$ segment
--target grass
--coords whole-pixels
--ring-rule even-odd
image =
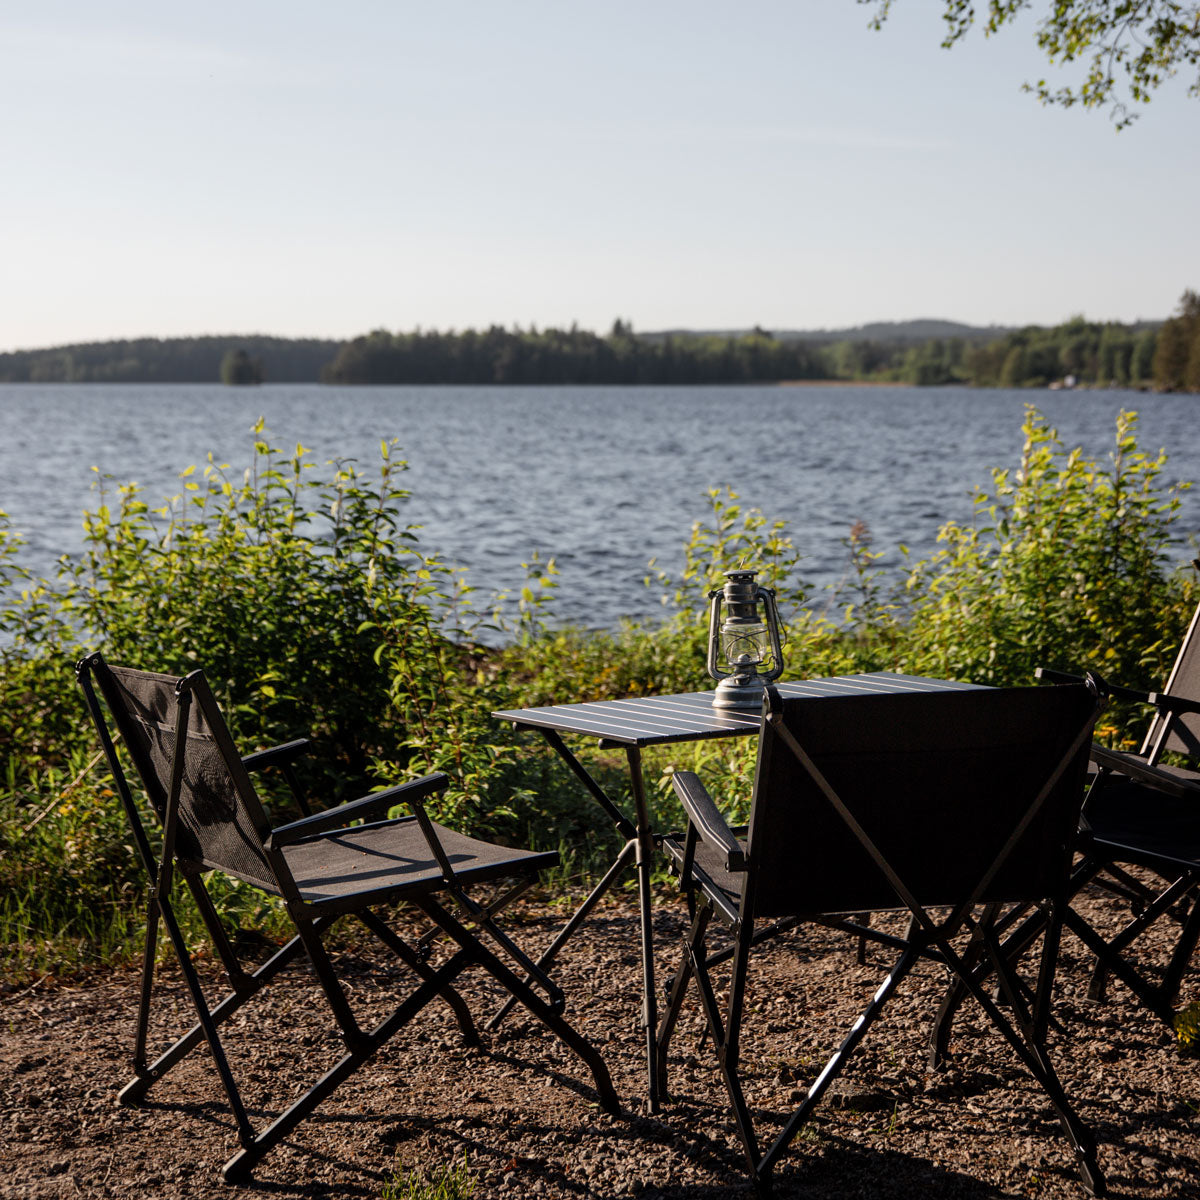
[[[390,1178],[385,1182],[381,1195],[381,1200],[465,1200],[474,1195],[478,1180],[465,1160],[459,1163],[434,1169],[428,1172],[418,1169],[406,1170],[397,1164]]]

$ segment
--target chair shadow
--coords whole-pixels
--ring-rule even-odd
[[[306,1144],[303,1132],[306,1127],[316,1128],[323,1124],[348,1122],[351,1118],[337,1114],[323,1115],[318,1113],[302,1124],[297,1133],[280,1144],[288,1146],[297,1156],[313,1164],[305,1174],[312,1175],[320,1168],[332,1168],[338,1175],[333,1182],[326,1183],[313,1179],[298,1184],[294,1165],[289,1167],[286,1176],[272,1177],[272,1158],[269,1153],[257,1166],[249,1181],[239,1185],[236,1191],[242,1193],[257,1192],[303,1198],[307,1200],[358,1200],[377,1200],[387,1177],[384,1171],[372,1172],[344,1159]],[[214,1099],[210,1101],[182,1102],[145,1100],[136,1106],[138,1110],[174,1115],[227,1131],[228,1155],[237,1151],[236,1129],[226,1104]],[[247,1113],[257,1128],[266,1124],[277,1114],[258,1107],[247,1107]],[[355,1182],[346,1177],[355,1173],[368,1176],[369,1181]],[[209,1165],[215,1178],[221,1165],[218,1160]]]
[[[377,1199],[390,1173],[391,1161],[382,1162],[380,1171],[373,1171],[362,1164],[312,1146],[304,1131],[370,1125],[376,1128],[379,1143],[394,1147],[428,1132],[437,1131],[442,1139],[456,1144],[453,1158],[469,1154],[474,1162],[493,1169],[508,1168],[511,1152],[504,1148],[504,1138],[471,1137],[470,1130],[450,1129],[444,1119],[423,1117],[413,1113],[382,1110],[370,1113],[314,1112],[283,1142],[293,1153],[313,1163],[312,1175],[319,1166],[340,1169],[338,1183],[297,1183],[294,1165],[283,1175],[272,1177],[273,1153],[269,1153],[255,1166],[252,1178],[239,1189],[315,1199],[333,1197]],[[571,1066],[561,1070],[556,1066],[488,1048],[476,1052],[524,1077],[545,1079],[598,1108],[598,1098],[585,1064],[573,1054],[566,1057]],[[157,1113],[225,1130],[229,1155],[237,1150],[236,1128],[224,1098],[187,1101],[155,1099],[152,1094],[134,1107],[139,1111]],[[256,1131],[264,1128],[280,1114],[278,1106],[247,1105],[247,1114]],[[591,1195],[587,1188],[572,1183],[565,1174],[550,1172],[538,1175],[564,1188],[563,1194]],[[521,1129],[532,1134],[551,1134],[559,1131],[558,1125],[522,1122]],[[351,1184],[345,1176],[356,1174],[365,1175],[374,1182]],[[567,1072],[577,1064],[584,1078],[580,1079]],[[476,1128],[487,1126],[487,1121],[476,1117],[473,1123]],[[613,1118],[620,1123],[626,1116],[624,1110]],[[219,1168],[219,1162],[213,1162],[214,1174]],[[524,1161],[517,1159],[514,1166],[521,1167]]]
[[[374,1143],[391,1148],[436,1132],[448,1162],[468,1159],[480,1174],[513,1175],[551,1195],[589,1200],[600,1195],[592,1178],[573,1178],[568,1168],[544,1158],[514,1155],[509,1136],[514,1132],[537,1143],[564,1131],[559,1123],[542,1121],[532,1108],[514,1122],[512,1114],[470,1117],[464,1128],[452,1127],[443,1119],[410,1113],[315,1113],[286,1143],[294,1156],[312,1165],[298,1173],[295,1159],[284,1169],[275,1167],[271,1154],[265,1157],[241,1191],[318,1200],[345,1197],[349,1200],[376,1200],[389,1175],[391,1161],[381,1160],[378,1171],[314,1145],[303,1130],[372,1127]],[[871,1147],[814,1124],[817,1147],[806,1146],[803,1135],[774,1172],[773,1200],[858,1200],[862,1197],[910,1196],[928,1200],[1018,1200],[1029,1194],[1024,1181],[1002,1188],[964,1172],[900,1150]],[[709,1182],[659,1183],[644,1177],[636,1194],[643,1200],[743,1200],[757,1196],[739,1149],[719,1138],[730,1129],[726,1105],[688,1100],[685,1110],[645,1116],[627,1110],[607,1123],[600,1137],[612,1147],[630,1146],[630,1157],[644,1155],[647,1142],[671,1154],[679,1165],[689,1164],[709,1176]],[[227,1109],[216,1099],[198,1102],[145,1102],[139,1107],[227,1129],[231,1154],[237,1141]],[[1109,1120],[1093,1119],[1101,1144],[1136,1136],[1147,1123],[1143,1119],[1121,1120],[1109,1110]],[[573,1081],[563,1073],[497,1054],[499,1060],[554,1080],[557,1086],[570,1087]],[[1119,1200],[1139,1183],[1110,1173],[1108,1197]],[[1061,1163],[1050,1171],[1069,1186],[1076,1176],[1066,1152]],[[249,1114],[256,1124],[272,1114],[253,1108]],[[320,1182],[316,1175],[333,1175],[334,1182]],[[1148,1142],[1145,1153],[1156,1153]]]
[[[822,1151],[800,1163],[785,1159],[775,1173],[774,1200],[837,1200],[869,1196],[918,1196],[925,1200],[997,1200],[1027,1196],[1028,1192],[1020,1185],[1002,1189],[964,1172],[897,1150],[869,1148],[842,1138],[826,1134]],[[682,1199],[683,1193],[663,1192],[664,1199],[678,1195]]]
[[[356,1113],[317,1111],[286,1140],[292,1160],[285,1169],[268,1154],[256,1169],[248,1191],[313,1200],[344,1196],[352,1200],[376,1200],[390,1174],[394,1149],[415,1138],[435,1134],[448,1160],[469,1157],[474,1169],[493,1175],[515,1175],[516,1185],[538,1183],[552,1195],[582,1199],[597,1195],[594,1180],[572,1177],[569,1157],[516,1157],[508,1134],[515,1125],[525,1143],[563,1142],[563,1133],[585,1145],[593,1134],[618,1155],[627,1146],[630,1163],[645,1156],[647,1143],[670,1164],[657,1178],[648,1164],[637,1193],[644,1200],[728,1200],[756,1195],[743,1158],[732,1137],[733,1121],[724,1097],[678,1096],[658,1115],[638,1111],[637,1098],[623,1088],[623,1111],[594,1130],[570,1129],[531,1106],[518,1115],[471,1115],[462,1127],[400,1108]],[[774,1175],[776,1200],[830,1200],[866,1196],[905,1196],[952,1200],[999,1200],[1029,1195],[1025,1179],[999,1185],[901,1149],[865,1145],[815,1121],[811,1141],[802,1134],[780,1163]],[[1163,1118],[1185,1124],[1195,1116],[1183,1100],[1169,1112],[1128,1111],[1102,1099],[1076,1098],[1080,1114],[1096,1135],[1113,1200],[1138,1191],[1139,1180],[1111,1169],[1105,1145],[1124,1145],[1167,1166],[1178,1166],[1177,1158],[1160,1148],[1152,1135]],[[539,1060],[520,1034],[493,1036],[489,1047],[477,1052],[517,1078],[549,1081],[594,1107],[596,1096],[584,1064],[570,1052],[550,1062]],[[150,1096],[139,1107],[220,1128],[231,1155],[236,1149],[236,1134],[227,1107],[219,1100],[159,1101]],[[1162,1045],[1158,1028],[1144,1023],[1129,1028],[1120,1011],[1091,1010],[1092,1023],[1111,1024],[1119,1049],[1145,1053]],[[1078,1182],[1069,1150],[1051,1119],[1045,1134],[1062,1159],[1042,1169],[1061,1186]],[[370,1128],[370,1140],[390,1151],[370,1164],[352,1152],[339,1153],[340,1129],[347,1129],[346,1141],[361,1144],[361,1136],[350,1137],[351,1126]],[[954,1096],[969,1096],[1001,1089],[1004,1079],[976,1068],[954,1085]],[[251,1107],[250,1118],[258,1128],[278,1115],[270,1103]],[[790,1114],[769,1105],[754,1112],[774,1128],[783,1123]],[[672,1181],[692,1168],[704,1182]],[[324,1127],[322,1138],[308,1138],[304,1130]],[[321,1183],[315,1176],[338,1179],[336,1183]],[[310,1166],[297,1172],[297,1158]]]

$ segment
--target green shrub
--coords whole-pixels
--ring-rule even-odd
[[[917,673],[998,684],[1030,682],[1037,665],[1075,671],[1092,668],[1116,680],[1152,686],[1166,676],[1197,599],[1194,581],[1169,568],[1173,550],[1172,527],[1179,505],[1177,489],[1162,487],[1165,453],[1151,458],[1136,447],[1136,414],[1123,412],[1117,418],[1115,448],[1105,463],[1089,460],[1077,449],[1068,451],[1037,411],[1029,407],[1023,429],[1025,440],[1019,469],[994,471],[992,493],[978,492],[974,524],[947,523],[940,532],[941,550],[913,567],[907,581],[908,609],[891,658],[896,666]]]
[[[516,821],[493,783],[508,776],[504,745],[486,715],[503,700],[471,666],[476,658],[460,574],[420,548],[415,529],[404,520],[403,464],[385,442],[378,474],[370,479],[352,463],[334,463],[322,477],[302,446],[287,456],[267,445],[261,422],[255,427],[252,464],[239,479],[218,463],[184,471],[181,497],[152,510],[136,487],[98,479],[99,504],[85,516],[84,553],[50,581],[29,579],[15,563],[20,540],[0,524],[0,582],[10,586],[0,609],[0,874],[6,953],[32,963],[23,948],[74,928],[96,949],[125,943],[125,924],[136,924],[141,884],[104,764],[94,760],[67,794],[59,795],[65,773],[95,754],[96,742],[73,682],[73,662],[93,647],[115,663],[181,674],[203,665],[238,742],[246,750],[300,736],[313,737],[315,754],[306,765],[315,794],[326,803],[425,771],[447,770],[453,786],[433,807],[437,815],[497,830]],[[242,900],[230,892],[226,908],[237,909]]]
[[[385,442],[378,474],[372,481],[352,463],[333,463],[331,477],[319,478],[303,446],[286,456],[269,446],[256,425],[253,460],[239,481],[211,460],[202,472],[184,471],[184,494],[162,508],[150,510],[135,485],[120,486],[113,497],[101,480],[100,505],[85,517],[85,553],[70,577],[65,599],[86,644],[100,645],[111,661],[179,674],[203,665],[238,741],[250,747],[311,734],[324,776],[344,778],[355,789],[365,785],[375,758],[395,758],[406,737],[405,711],[396,704],[396,676],[424,678],[444,667],[439,656],[450,641],[445,633],[430,633],[431,607],[441,617],[451,606],[455,573],[422,550],[402,511],[408,494],[397,482],[406,466]]]
[[[1177,1046],[1181,1054],[1190,1057],[1200,1055],[1200,1000],[1185,1006],[1175,1014],[1174,1026],[1177,1038]]]

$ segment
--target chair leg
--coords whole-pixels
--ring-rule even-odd
[[[629,840],[598,884],[592,890],[543,954],[536,961],[536,967],[547,972],[561,949],[620,875],[633,861],[637,845],[636,840]],[[489,1032],[496,1029],[517,1002],[516,996],[510,995],[499,1009],[486,1023],[484,1027]],[[524,981],[529,986],[535,981],[535,976],[528,972]]]
[[[1136,879],[1127,871],[1113,863],[1105,863],[1102,871],[1097,875],[1095,882],[1098,887],[1130,903],[1136,910],[1142,905],[1153,900],[1154,895],[1142,882]]]
[[[341,1031],[344,1042],[351,1048],[366,1036],[361,1029],[322,942],[315,921],[303,918],[294,918],[295,926],[322,990]]]
[[[961,980],[955,977],[948,986],[931,1032],[929,1056],[930,1069],[941,1069],[949,1055],[948,1049],[954,1018],[970,993]],[[997,932],[1008,928],[1017,921],[1021,922],[1015,931],[1007,935],[1001,945],[1006,960],[1014,963],[1024,954],[1046,927],[1047,918],[1042,908],[1036,908],[1031,912],[1024,907],[1013,909],[995,925]],[[962,956],[964,963],[971,965],[977,979],[982,982],[991,974],[992,968],[988,959],[979,957],[983,938],[975,936]]]
[[[428,982],[433,980],[435,973],[418,954],[377,915],[368,910],[357,915],[362,924],[390,949],[422,980]],[[466,1045],[470,1047],[480,1046],[481,1040],[468,1007],[459,992],[450,985],[446,985],[440,994],[454,1012]]]
[[[954,1018],[969,993],[960,979],[953,978],[948,986],[934,1021],[930,1036],[928,1065],[931,1070],[940,1070],[949,1056],[949,1042]],[[969,941],[962,954],[963,961],[973,970],[978,970],[985,946],[982,927],[976,923],[972,927]],[[910,917],[906,939],[913,937],[915,917]]]
[[[1049,1065],[1046,1055],[1046,1042],[1048,1027],[1052,1019],[1051,1008],[1054,983],[1061,944],[1062,920],[1055,914],[1047,923],[1043,938],[1037,986],[1033,997],[1030,1036],[1032,1042]],[[1055,901],[1055,913],[1061,910],[1065,901]],[[1014,961],[1005,958],[1006,964]]]
[[[698,948],[703,948],[706,929],[712,915],[712,908],[706,904],[698,908],[689,933],[685,939],[681,963],[671,983],[667,1004],[660,1021],[656,1037],[656,1070],[660,1097],[665,1099],[668,1095],[668,1051],[692,974],[692,960]]]
[[[1157,1016],[1169,1028],[1174,1028],[1174,1012],[1170,1001],[1164,997],[1162,988],[1148,984],[1136,970],[1130,966],[1118,951],[1095,932],[1090,925],[1071,908],[1067,907],[1063,915],[1064,923],[1104,965],[1107,972],[1116,976],[1134,995],[1138,1001]]]
[[[718,1059],[718,1063],[732,1107],[739,1136],[752,1176],[759,1182],[760,1151],[752,1117],[741,1087],[738,1065],[739,1048],[738,1041],[740,1031],[736,1026],[731,1035],[722,1019],[708,964],[704,940],[688,946],[691,972],[695,977],[702,1008]],[[744,973],[746,962],[745,949],[740,942],[735,952],[734,973],[730,983],[731,996],[737,986],[737,973],[740,967]]]
[[[239,1140],[244,1144],[253,1136],[251,1125],[217,1031],[217,1024],[209,1007],[168,896],[157,896],[157,908],[174,949],[198,1018],[199,1027],[209,1047],[213,1062],[226,1092],[238,1130]],[[129,1104],[159,1077],[148,1069],[145,1075],[140,1075],[123,1090],[119,1098]],[[153,967],[152,955],[154,942],[148,931],[147,948],[148,965],[151,977],[143,979],[142,1006],[147,1013]],[[144,1043],[144,1026],[139,1012],[139,1039]]]
[[[859,934],[857,938],[857,943],[855,960],[857,965],[865,965],[866,961],[866,956],[867,936],[864,934]],[[853,919],[859,923],[869,927],[871,922],[871,912],[864,912],[856,915]]]
[[[489,909],[476,903],[461,889],[455,888],[451,893],[464,911],[468,914],[476,928],[486,932],[499,947],[527,973],[526,979],[537,983],[547,994],[551,1007],[561,1012],[565,1007],[565,997],[558,985],[496,924]]]
[[[1095,1139],[1076,1113],[1051,1064],[1044,1045],[1036,1042],[1036,1028],[1032,1022],[1028,1027],[1030,1042],[1021,1036],[975,975],[946,941],[937,944],[947,964],[959,978],[1043,1089],[1055,1110],[1071,1144],[1084,1185],[1091,1195],[1102,1196],[1107,1188],[1098,1160]],[[1019,989],[1014,980],[1005,953],[996,955],[992,965],[1010,998],[1019,998]],[[1014,1010],[1020,1012],[1023,1006],[1017,1003]]]
[[[150,1065],[138,1067],[136,1077],[118,1094],[119,1103],[131,1105],[142,1100],[150,1087],[205,1039],[204,1026],[198,1022]],[[282,969],[302,953],[303,946],[299,938],[294,938],[253,973],[247,976],[246,986],[231,994],[211,1011],[210,1016],[214,1027],[218,1027]]]
[[[1114,967],[1112,958],[1120,956],[1142,933],[1167,912],[1176,910],[1200,882],[1195,874],[1189,873],[1180,877],[1156,897],[1149,901],[1117,935],[1107,942],[1109,955],[1098,955],[1088,989],[1088,999],[1103,1002],[1107,976],[1111,971],[1128,984],[1128,980]],[[1160,985],[1156,987],[1142,980],[1142,989],[1158,998],[1157,1010],[1171,1011],[1180,983],[1200,936],[1200,916],[1196,915],[1200,899],[1193,898],[1190,911],[1181,919],[1182,929]]]
[[[412,900],[429,918],[437,923],[462,949],[475,962],[489,973],[552,1032],[581,1058],[592,1075],[602,1107],[612,1113],[619,1113],[620,1107],[606,1064],[594,1047],[554,1010],[552,1006],[543,1000],[488,948],[468,931],[450,912],[429,896],[417,896]]]
[[[133,1061],[137,1079],[147,1078],[147,1088],[155,1076],[150,1075],[146,1062],[148,1026],[155,971],[158,929],[160,917],[158,897],[153,893],[147,905],[145,938]]]
[[[227,1162],[221,1172],[227,1183],[245,1182],[264,1155],[283,1139],[343,1082],[369,1059],[428,1003],[442,995],[452,982],[472,961],[473,956],[465,950],[460,950],[424,982],[387,1018],[372,1030],[361,1035],[336,1064],[262,1132],[243,1141],[242,1149]]]
[[[842,1071],[864,1036],[877,1019],[892,994],[912,968],[919,956],[917,949],[909,948],[903,951],[848,1034],[812,1084],[804,1101],[788,1121],[756,1168],[756,1176],[761,1179],[767,1179],[779,1158],[794,1138],[830,1085]]]
[[[1188,966],[1200,938],[1200,896],[1193,896],[1191,907],[1170,962],[1164,974],[1162,986],[1168,1002],[1173,1005],[1176,1001],[1183,976]]]
[[[245,986],[248,975],[241,965],[231,944],[215,907],[201,879],[189,873],[184,874],[184,879],[225,969],[227,979],[236,992]]]
[[[928,1051],[928,1069],[935,1071],[942,1070],[950,1056],[949,1046],[955,1017],[967,995],[965,987],[957,980],[953,980],[947,988],[931,1029]]]
[[[526,879],[510,888],[505,892],[492,898],[485,907],[489,916],[494,916],[504,910],[512,902],[529,890],[533,883],[533,879]],[[418,937],[412,947],[417,954],[425,961],[429,958],[433,944],[443,932],[433,923]]]
[[[751,944],[756,946],[765,941],[769,941],[799,926],[802,922],[802,918],[792,916],[779,919],[770,925],[755,929]],[[706,962],[710,969],[732,958],[736,952],[736,947],[730,946],[722,950],[708,955]],[[696,905],[692,902],[689,906],[689,919],[694,919]]]
[[[248,989],[231,995],[211,1013],[204,1004],[198,980],[189,959],[183,964],[201,1021],[120,1095],[126,1103],[140,1097],[148,1087],[203,1039],[207,1039],[231,1105],[242,1149],[222,1169],[226,1182],[244,1181],[264,1154],[285,1137],[331,1093],[430,1001],[453,991],[452,980],[470,964],[474,957],[461,949],[437,973],[422,965],[427,978],[392,1014],[372,1031],[360,1034],[339,1061],[263,1132],[254,1134],[215,1029],[286,965],[307,949],[298,935],[248,978]],[[314,938],[335,918],[321,918],[311,924]],[[173,915],[167,922],[169,933],[174,925]]]

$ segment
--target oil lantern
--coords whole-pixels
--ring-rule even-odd
[[[707,670],[718,683],[713,702],[715,708],[757,709],[761,707],[765,685],[779,677],[783,669],[780,629],[774,591],[756,584],[754,570],[726,571],[726,585],[709,593],[710,613]]]

